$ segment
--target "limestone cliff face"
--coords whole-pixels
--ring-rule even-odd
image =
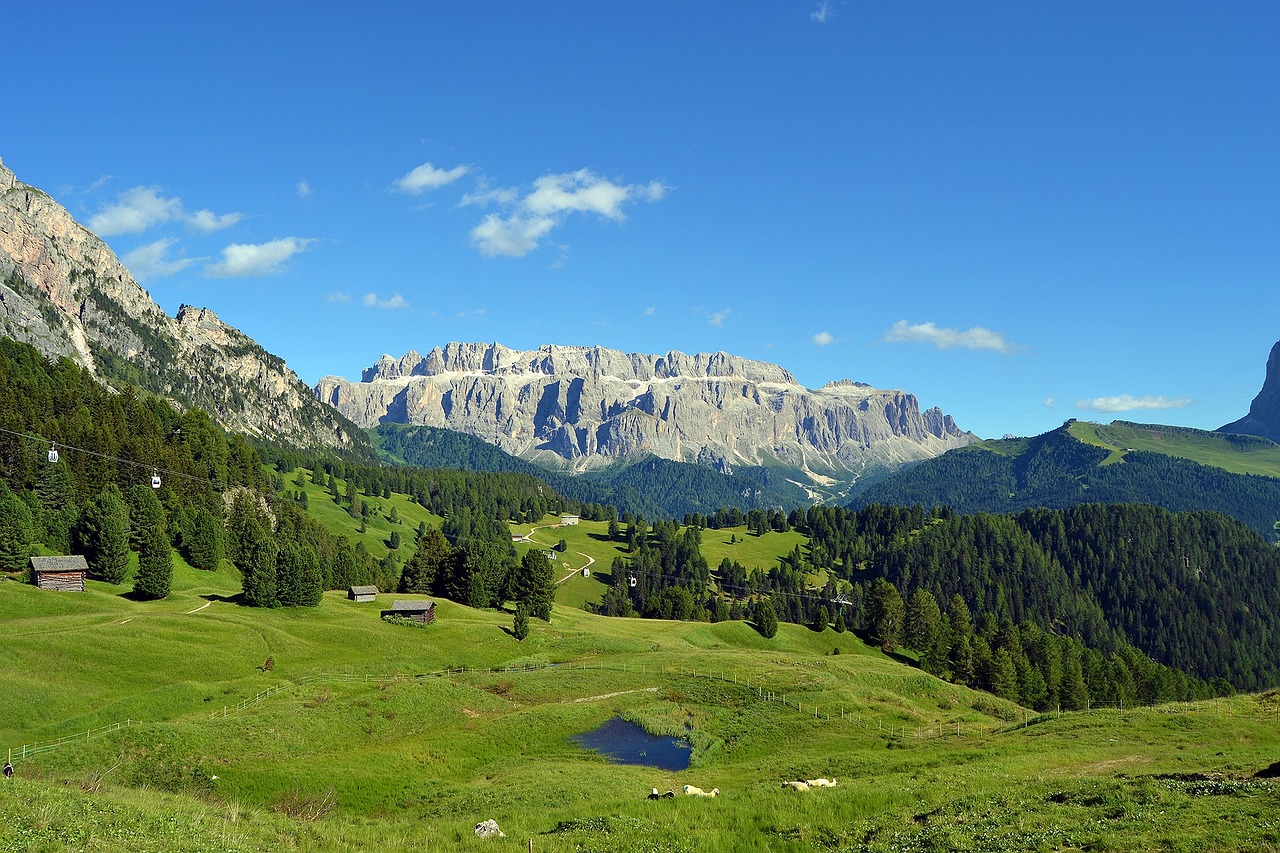
[[[171,319],[132,277],[108,246],[45,193],[21,182],[0,161],[0,334],[29,343],[51,358],[66,357],[86,367],[107,385],[131,383],[166,397],[180,407],[200,406],[226,428],[296,445],[342,447],[364,438],[348,422],[317,402],[309,390],[282,361],[207,310],[184,307]]]
[[[1252,402],[1249,412],[1245,417],[1219,428],[1220,432],[1240,433],[1265,437],[1280,443],[1280,342],[1276,342],[1272,349],[1267,363],[1265,380],[1262,389]]]
[[[399,360],[385,354],[354,383],[331,375],[317,383],[315,395],[362,427],[388,422],[437,426],[470,433],[523,458],[581,470],[608,465],[628,456],[643,454],[711,465],[727,472],[735,466],[776,462],[820,476],[839,476],[931,457],[977,440],[936,408],[921,412],[914,395],[841,380],[816,390],[804,388],[784,368],[723,353],[643,355],[596,347],[545,346],[533,351],[517,351],[498,344],[450,343],[423,355],[411,351]]]

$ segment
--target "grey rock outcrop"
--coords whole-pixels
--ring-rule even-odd
[[[412,351],[398,359],[385,354],[355,382],[329,375],[316,384],[315,395],[361,426],[370,427],[386,422],[437,426],[472,434],[525,459],[582,470],[610,465],[626,457],[650,454],[669,459],[707,464],[727,472],[740,465],[780,464],[810,473],[816,481],[928,458],[977,440],[937,408],[921,412],[914,395],[847,381],[834,382],[816,390],[806,389],[783,367],[723,353],[644,355],[597,347],[549,346],[522,352],[494,343],[450,343],[422,355]]]
[[[1249,412],[1245,417],[1219,428],[1219,432],[1238,433],[1261,436],[1280,443],[1280,341],[1272,347],[1266,367],[1266,373],[1263,387],[1252,402]]]
[[[212,311],[184,307],[171,319],[150,297],[102,240],[75,220],[67,210],[43,192],[20,181],[0,161],[0,334],[30,344],[50,358],[66,357],[82,365],[108,386],[129,382],[170,399],[181,408],[199,406],[226,428],[294,445],[346,447],[364,438],[350,423],[317,402],[307,386],[279,358],[265,351],[246,335],[222,322]]]

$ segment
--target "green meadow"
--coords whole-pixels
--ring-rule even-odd
[[[743,622],[687,623],[601,618],[580,608],[600,579],[579,574],[588,557],[605,566],[619,550],[595,525],[513,530],[545,548],[565,538],[571,579],[560,585],[551,623],[536,621],[525,642],[512,638],[510,612],[477,611],[441,600],[436,624],[424,628],[384,624],[377,604],[358,604],[329,592],[317,609],[255,610],[232,603],[240,581],[234,569],[202,573],[175,560],[174,594],[160,603],[134,602],[118,587],[93,582],[85,594],[44,592],[13,581],[1,583],[0,745],[14,748],[15,778],[0,785],[0,851],[457,850],[619,851],[1180,850],[1280,848],[1280,796],[1267,771],[1280,757],[1280,692],[1196,704],[1043,716],[931,677],[844,634],[785,625],[768,641]],[[571,740],[618,715],[657,733],[686,736],[692,745],[692,766],[679,772],[613,764]],[[755,537],[707,530],[707,548],[761,548],[776,535],[775,558],[795,545],[782,534]],[[648,801],[650,789],[679,791],[684,783],[721,791],[718,797]],[[781,788],[785,779],[835,777],[837,787],[800,793]],[[496,819],[506,837],[479,841],[471,829],[485,819]],[[73,736],[58,748],[22,757],[22,746]]]
[[[1120,422],[1106,424],[1078,421],[1068,427],[1070,434],[1082,442],[1108,449],[1112,453],[1102,464],[1109,464],[1121,460],[1127,451],[1148,451],[1185,459],[1238,474],[1251,474],[1280,478],[1280,445],[1257,437],[1232,435],[1173,426],[1143,425]]]

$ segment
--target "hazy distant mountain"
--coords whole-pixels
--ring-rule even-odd
[[[1036,507],[1064,508],[1086,503],[1148,503],[1175,511],[1216,510],[1235,517],[1273,538],[1280,510],[1280,445],[1264,438],[1168,426],[1145,425],[1120,421],[1107,425],[1073,421],[1037,437],[985,441],[899,471],[861,492],[850,505],[856,508],[874,503],[902,505],[949,506],[960,513],[986,512],[1001,513]]]
[[[1272,347],[1267,364],[1265,380],[1262,389],[1252,402],[1249,412],[1245,417],[1219,428],[1219,432],[1239,433],[1262,436],[1280,442],[1280,341]]]
[[[790,469],[807,485],[819,487],[937,455],[978,440],[937,408],[921,411],[914,395],[845,380],[814,390],[803,387],[784,368],[723,353],[643,355],[596,347],[545,346],[533,351],[517,351],[498,344],[450,343],[423,356],[413,351],[398,360],[386,354],[355,383],[332,375],[316,384],[315,395],[361,426],[402,423],[444,427],[477,436],[520,458],[582,472],[646,456],[703,464],[727,474],[742,467],[770,466]]]
[[[0,162],[0,334],[30,344],[50,358],[65,357],[81,364],[107,385],[132,384],[172,400],[179,407],[201,407],[226,428],[295,446],[369,449],[367,435],[321,404],[281,359],[265,351],[248,336],[220,321],[212,311],[184,306],[173,319],[167,315],[129,273],[108,246],[45,193],[21,182]]]

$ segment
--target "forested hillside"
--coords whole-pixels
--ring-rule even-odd
[[[548,470],[509,454],[482,440],[460,432],[432,427],[383,424],[370,432],[377,447],[391,461],[426,468],[449,468],[493,472],[519,472],[545,481],[566,497],[583,504],[613,505],[618,512],[654,518],[679,518],[690,513],[713,513],[720,507],[756,508],[784,507],[788,510],[805,504],[804,490],[763,468],[750,466],[727,476],[707,467],[652,457],[639,462],[572,476]]]
[[[1036,507],[1063,508],[1085,503],[1146,503],[1172,510],[1213,510],[1235,517],[1265,535],[1272,535],[1280,516],[1280,478],[1232,473],[1225,469],[1154,451],[1128,450],[1118,460],[1110,449],[1078,441],[1065,426],[1035,438],[997,441],[953,451],[900,472],[868,488],[849,504],[855,508],[877,503],[904,506],[948,506],[960,513],[986,512],[1005,513]]]

